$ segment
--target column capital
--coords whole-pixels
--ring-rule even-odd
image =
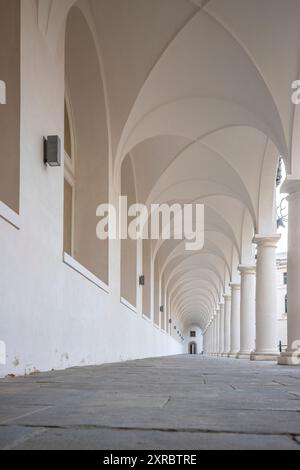
[[[225,302],[231,300],[231,294],[224,294],[223,297],[225,301]]]
[[[233,282],[228,285],[230,286],[232,290],[240,290],[241,286],[239,283],[233,283]]]
[[[297,193],[300,193],[300,175],[296,176],[291,175],[287,175],[287,176],[281,188],[281,193],[286,193],[290,195]]]
[[[278,243],[281,238],[281,235],[279,234],[263,235],[256,234],[253,239],[253,243],[257,244],[259,246],[267,247],[271,247],[276,248]]]
[[[256,266],[254,265],[239,265],[238,268],[241,274],[248,274],[255,275],[256,273]]]

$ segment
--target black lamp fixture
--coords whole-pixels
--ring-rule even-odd
[[[277,208],[277,228],[281,228],[279,227],[285,228],[288,221],[288,202],[287,197],[286,197],[282,199],[278,207]]]
[[[276,186],[279,187],[282,181],[283,173],[282,168],[283,164],[283,160],[281,157],[279,160],[277,172],[276,181]]]
[[[60,167],[61,165],[61,141],[59,137],[60,136],[54,135],[56,136],[52,136],[44,137],[44,163],[49,166],[52,167]]]
[[[169,322],[170,325],[172,323],[172,319],[170,317]]]
[[[163,313],[164,311],[164,306],[160,306],[160,312]]]
[[[145,284],[145,277],[146,276],[143,275],[139,276],[139,284],[140,286],[144,286]]]

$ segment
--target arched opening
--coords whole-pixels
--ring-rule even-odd
[[[190,342],[188,346],[188,351],[190,355],[194,355],[198,354],[197,349],[197,343],[195,342]]]
[[[159,293],[159,264],[158,257],[156,257],[154,263],[154,300],[153,298],[154,306],[154,323],[158,326],[160,326],[161,322],[160,300]]]
[[[97,206],[108,203],[109,178],[108,180],[109,159],[107,122],[104,91],[98,56],[88,24],[79,8],[74,7],[70,11],[67,21],[66,30],[65,61],[65,154],[64,215],[64,251],[108,285],[108,240],[99,240],[96,235],[97,218],[96,214]]]
[[[127,238],[121,240],[121,297],[131,305],[136,308],[137,290],[137,241],[132,239],[128,235]],[[127,198],[127,208],[136,203],[136,191],[133,164],[130,156],[127,156],[122,165],[121,178],[121,195]],[[128,221],[128,226],[131,221],[129,216]]]
[[[145,239],[143,242],[143,253],[142,257],[143,263],[143,274],[145,278],[145,283],[143,287],[143,314],[149,318],[151,317],[151,240]]]
[[[161,281],[161,286],[160,290],[161,290],[160,310],[161,324],[161,328],[166,331],[167,327],[166,320],[166,316],[167,312],[166,311],[165,292],[165,277],[163,274]]]

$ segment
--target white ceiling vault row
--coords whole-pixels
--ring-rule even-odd
[[[205,204],[205,247],[200,253],[185,252],[183,242],[152,241],[152,264],[157,263],[160,282],[164,282],[169,308],[183,329],[195,322],[204,328],[231,282],[239,282],[238,264],[254,264],[253,234],[268,235],[275,232],[274,199],[274,186],[279,155],[283,155],[289,174],[296,166],[296,157],[300,143],[294,131],[300,117],[291,102],[291,83],[300,77],[300,0],[87,0],[39,0],[37,21],[53,52],[59,46],[68,12],[72,6],[80,8],[91,30],[99,56],[99,64],[103,77],[109,126],[110,159],[114,170],[114,184],[119,185],[123,160],[130,154],[136,180],[137,201],[147,204],[169,202],[197,202]]]

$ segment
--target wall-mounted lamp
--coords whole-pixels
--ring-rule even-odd
[[[163,313],[164,311],[164,306],[160,306],[160,312]]]
[[[51,167],[60,167],[61,165],[61,141],[59,137],[57,136],[49,136],[44,138],[44,163],[50,166]]]
[[[145,277],[146,276],[143,275],[139,276],[139,284],[140,286],[144,286],[145,284]]]
[[[177,328],[175,324],[174,329],[175,331]]]
[[[172,319],[169,319],[169,324],[173,323],[172,322]]]

